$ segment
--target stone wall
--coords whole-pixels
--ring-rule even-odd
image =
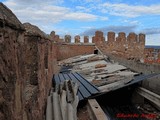
[[[47,39],[42,31],[38,28],[28,23],[26,23],[22,25],[24,25],[25,29],[26,30],[24,39],[25,43],[25,63],[24,67],[26,71],[26,75],[25,90],[26,94],[25,99],[26,103],[25,108],[25,112],[28,120],[29,119],[39,119],[39,120],[43,119],[44,114],[45,106],[46,99],[50,88],[51,88],[51,78],[53,74],[53,70],[50,65],[50,61],[51,63],[53,60],[52,54],[48,51],[51,46],[49,45],[52,45],[50,40]],[[47,70],[49,69],[50,71]]]
[[[160,49],[149,48],[145,48],[144,55],[145,55],[144,60],[145,63],[154,64],[158,64],[156,63],[160,64]]]
[[[93,54],[94,52],[95,47],[94,44],[87,44],[89,45],[85,44],[58,44],[54,47],[58,47],[56,48],[57,50],[57,60],[61,60],[66,59],[70,57],[73,57],[79,55],[89,54]]]
[[[65,42],[67,43],[71,43],[71,36],[69,35],[65,35]]]
[[[84,36],[84,43],[89,43],[89,36]]]
[[[0,4],[0,116],[1,120],[18,120],[22,119],[21,113],[22,113],[24,107],[23,104],[23,95],[24,83],[25,79],[24,78],[25,70],[23,69],[24,61],[24,56],[23,52],[24,48],[23,49],[24,43],[24,28],[23,26],[13,13],[5,6],[1,3]]]
[[[123,32],[118,33],[118,35],[116,38],[116,34],[113,32],[108,32],[107,36],[107,40],[106,41],[103,32],[99,31],[96,31],[95,34],[96,35],[92,37],[92,43],[96,43],[94,44],[104,53],[109,53],[117,56],[120,57],[128,59],[141,60],[145,58],[144,52],[145,46],[145,34],[140,33],[139,35],[138,35],[134,33],[130,33],[127,35]],[[70,35],[66,35],[64,41],[60,41],[60,39],[57,40],[54,36],[56,36],[55,33],[56,32],[51,32],[51,39],[52,37],[54,42],[55,40],[55,43],[71,43],[71,37]],[[74,38],[75,42],[74,40],[75,46],[80,43],[80,37],[81,36],[77,35]],[[84,35],[83,42],[81,42],[84,45],[89,43],[89,37]],[[66,55],[67,53],[64,56],[68,56],[68,57],[64,57],[60,55],[62,59],[63,58],[68,58],[69,56],[70,55]],[[73,54],[77,55],[77,54],[73,52],[75,52],[74,50],[70,56],[75,56]],[[78,52],[78,54],[79,56],[79,53],[83,53],[84,54],[85,52]],[[62,48],[62,50],[64,54],[64,50]]]
[[[145,39],[145,34],[140,33],[139,35],[138,35],[134,33],[130,33],[127,35],[123,32],[118,33],[118,35],[116,38],[116,34],[113,32],[108,32],[107,36],[107,40],[106,41],[103,32],[99,31],[96,31],[95,34],[96,35],[92,37],[92,43],[96,43],[95,44],[102,52],[106,53],[110,53],[115,55],[119,57],[122,57],[128,59],[135,59],[137,60],[144,59],[145,55],[144,57]],[[71,36],[66,34],[64,43],[71,43]],[[80,41],[80,37],[81,36],[77,35],[73,38],[75,39],[74,43],[76,44],[80,43]],[[83,41],[81,43],[88,44],[89,42],[89,38],[88,36],[84,36]],[[53,40],[57,42],[55,43],[62,43],[62,41],[56,41],[56,39]],[[55,32],[54,31],[54,35],[50,34],[53,36],[55,36]],[[51,37],[53,38],[55,37]]]
[[[80,37],[81,36],[77,35],[73,38],[75,39],[75,43],[80,43]]]
[[[109,38],[105,41],[104,35],[103,37],[103,32],[99,31],[96,31],[94,37],[92,37],[92,42],[94,42],[99,49],[103,52],[106,53],[110,53],[115,55],[121,57],[129,59],[139,59],[144,58],[145,39],[145,35],[141,33],[142,34],[137,35],[134,33],[129,33],[129,34],[127,37],[126,34],[122,32],[118,33],[118,36],[116,37],[114,32],[108,32],[107,38]]]
[[[45,35],[39,28],[28,23],[22,24],[12,12],[4,5],[0,2],[0,120],[44,120],[45,105],[48,93],[51,86],[51,80],[53,73],[57,70],[56,63],[56,56],[54,50],[54,42],[45,37]]]

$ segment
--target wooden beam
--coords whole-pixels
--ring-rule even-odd
[[[108,119],[104,112],[101,108],[96,100],[97,99],[89,99],[88,102],[88,110],[90,114],[91,118],[91,120],[108,120]]]
[[[154,93],[144,88],[140,87],[136,89],[136,92],[139,94],[153,103],[159,108],[160,108],[160,95]]]

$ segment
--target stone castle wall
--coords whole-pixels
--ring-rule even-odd
[[[144,62],[147,63],[152,64],[156,63],[160,64],[160,49],[149,48],[145,48],[144,53]]]
[[[46,102],[47,96],[51,87],[51,79],[53,75],[57,70],[56,63],[56,56],[54,52],[54,42],[48,39],[39,28],[28,23],[22,24],[12,12],[4,5],[0,2],[0,119],[3,120],[43,120],[44,116]]]
[[[102,33],[100,32],[95,34],[94,39],[95,44],[105,53],[110,53],[116,55],[120,57],[123,57],[129,59],[139,59],[143,58],[144,49],[145,45],[145,35],[143,34],[136,35],[135,33],[129,33],[129,34],[127,37],[126,34],[122,32],[118,33],[118,36],[116,37],[114,32],[108,32],[107,36],[107,40],[105,42],[105,40]],[[95,39],[96,38],[98,39]]]
[[[71,40],[71,36],[66,35],[64,40],[62,39],[52,31],[49,38],[37,27],[28,23],[22,24],[12,12],[4,5],[0,2],[0,120],[43,120],[45,111],[45,105],[48,94],[51,87],[51,81],[53,74],[58,71],[57,64],[57,60],[60,60],[79,55],[85,54],[89,54],[93,53],[95,49],[95,45],[103,52],[107,54],[108,53],[124,58],[131,59],[138,59],[138,60],[147,56],[152,58],[154,50],[150,49],[144,49],[145,45],[145,35],[143,34],[136,35],[135,33],[131,33],[127,36],[122,32],[119,33],[117,37],[116,37],[114,32],[108,32],[108,39],[106,41],[102,31],[96,31],[95,36],[92,37],[92,42],[96,44],[94,45],[88,44],[89,40],[88,36],[84,36],[84,44],[80,44],[80,36],[75,36],[75,44],[70,44]],[[157,57],[160,58],[160,52],[158,52]],[[139,64],[135,68],[139,70]],[[156,71],[158,71],[160,67],[156,67]],[[147,66],[148,69],[151,66]],[[130,63],[127,64],[130,66]],[[124,62],[124,60],[121,61]]]
[[[118,35],[116,38],[116,34],[113,32],[108,32],[107,36],[107,40],[106,41],[103,32],[99,31],[96,31],[94,36],[92,38],[92,43],[96,43],[95,44],[102,52],[106,53],[110,53],[116,55],[120,57],[123,57],[129,59],[134,59],[139,60],[143,58],[144,58],[145,39],[145,35],[141,33],[141,34],[138,35],[134,33],[129,33],[129,35],[127,35],[123,32],[118,33]],[[63,43],[71,43],[71,37],[70,35],[66,35],[64,40]],[[80,37],[81,36],[77,35],[73,38],[75,39],[75,44],[80,43]],[[89,38],[88,36],[84,36],[83,41],[84,45],[86,43],[89,43]],[[58,39],[52,40],[56,42],[57,43],[61,43],[63,42],[59,40],[59,42],[56,40]]]
[[[93,44],[91,45],[87,44],[89,45],[83,44],[58,44],[56,45],[57,49],[57,53],[56,51],[57,55],[57,60],[61,60],[76,56],[81,55],[90,54],[94,54],[95,45]]]

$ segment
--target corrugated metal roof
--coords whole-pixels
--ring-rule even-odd
[[[99,92],[99,89],[88,81],[81,75],[78,73],[62,73],[54,75],[53,80],[53,82],[57,85],[58,85],[62,82],[66,80],[71,80],[79,85],[78,91],[77,93],[79,97],[79,100],[82,100],[87,98]]]

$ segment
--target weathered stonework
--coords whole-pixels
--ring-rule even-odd
[[[25,80],[23,76],[24,76],[25,72],[23,68],[24,62],[23,53],[24,39],[23,41],[24,35],[24,28],[20,21],[17,18],[6,6],[1,3],[0,4],[0,112],[1,120],[21,120],[22,118],[21,114],[23,110],[23,94],[24,82]]]
[[[57,35],[56,36],[55,31],[52,31],[50,34],[50,39],[55,42],[58,43],[58,42],[62,42],[60,39],[59,35]]]
[[[115,40],[115,33],[113,32],[108,32],[107,37],[108,39],[107,44],[114,44]]]
[[[153,64],[157,63],[160,64],[160,49],[149,48],[145,48],[144,53],[144,62],[146,63]]]
[[[45,104],[48,93],[51,86],[51,79],[56,67],[54,67],[53,60],[56,64],[56,57],[55,53],[51,52],[54,48],[54,43],[48,39],[45,35],[39,28],[28,23],[22,24],[16,17],[7,7],[0,3],[0,62],[0,116],[1,120],[43,120],[44,118]]]
[[[145,35],[141,33],[139,36],[134,33],[129,33],[128,37],[124,32],[122,32],[118,33],[118,35],[115,39],[115,33],[110,31],[107,36],[107,42],[105,41],[103,36],[103,32],[99,31],[96,31],[94,37],[92,37],[92,42],[96,43],[96,44],[102,52],[116,55],[120,57],[123,57],[129,59],[137,59],[139,60],[145,56],[143,56],[145,44]]]
[[[65,35],[65,42],[67,43],[71,43],[71,36],[69,35]]]
[[[95,43],[95,37],[93,35],[92,39],[92,43]]]
[[[52,42],[46,38],[41,30],[34,26],[30,24],[24,24],[26,31],[31,31],[31,32],[25,32],[25,40],[24,38],[25,43],[25,47],[26,47],[25,51],[26,59],[25,57],[26,63],[25,61],[26,77],[26,81],[25,88],[26,94],[25,99],[26,103],[25,108],[25,112],[28,120],[29,119],[37,119],[42,120],[44,116],[45,104],[46,100],[49,90],[51,87],[51,78],[53,74],[53,67],[51,63],[54,59],[52,54],[50,51],[51,48],[52,50]],[[33,29],[35,32],[31,33]],[[29,89],[29,93],[28,91]]]
[[[83,45],[77,44],[66,44],[68,45],[64,44],[58,44],[55,46],[56,48],[57,49],[52,52],[56,51],[57,55],[57,60],[61,60],[66,59],[70,57],[73,57],[79,55],[92,54],[94,53],[95,45],[89,45],[81,44]]]
[[[51,31],[50,35],[51,39],[55,39],[54,38],[56,34],[55,33],[55,31]]]
[[[84,43],[89,43],[89,36],[84,36]]]
[[[80,37],[81,36],[77,35],[73,38],[75,38],[75,43],[80,43]]]
[[[97,31],[95,32],[94,41],[93,39],[94,43],[96,43],[98,44],[104,42],[103,32],[99,31]]]
[[[53,74],[57,72],[58,69],[57,64],[57,60],[62,60],[71,57],[84,54],[89,54],[93,53],[95,49],[95,45],[83,44],[62,44],[63,40],[57,36],[53,30],[50,35],[50,39],[37,27],[28,23],[22,24],[12,12],[4,5],[0,2],[0,120],[43,120],[44,118],[45,105],[48,93],[51,86],[51,81]],[[109,32],[107,41],[104,40],[103,32],[97,31],[94,37],[92,37],[92,41],[103,53],[119,56],[115,58],[120,59],[122,63],[131,67],[130,61],[125,59],[132,59],[139,60],[143,58],[155,60],[160,62],[160,49],[155,56],[154,49],[145,49],[145,35],[143,34],[136,35],[135,33],[131,33],[127,36],[122,32],[115,38],[115,32]],[[149,73],[150,66],[142,67],[145,65],[134,63],[132,67],[135,67],[135,70],[142,72],[142,71],[147,70],[143,73]],[[70,43],[71,41],[71,36],[67,35],[69,36],[65,36],[65,42]],[[80,43],[80,36],[75,36],[75,43]],[[90,42],[88,36],[84,36],[84,43]],[[156,66],[154,72],[159,70],[159,67]]]

